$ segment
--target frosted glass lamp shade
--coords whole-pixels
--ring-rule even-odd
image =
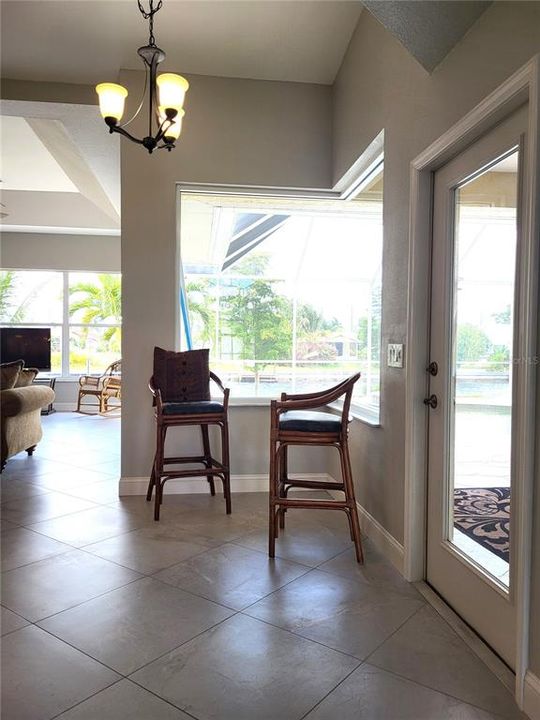
[[[129,93],[123,86],[113,83],[101,83],[96,86],[96,91],[99,97],[100,112],[103,118],[112,117],[118,122],[121,120],[124,110],[125,99]]]
[[[174,119],[174,123],[164,132],[165,138],[170,138],[174,140],[178,139],[181,132],[182,126],[182,122],[185,112],[183,109],[180,109]],[[166,118],[165,107],[160,106],[160,122],[163,122]]]
[[[185,94],[189,87],[188,81],[183,77],[179,75],[171,73],[163,73],[157,77],[156,81],[159,91],[159,106],[166,108],[174,108],[180,110],[183,106],[185,98]]]

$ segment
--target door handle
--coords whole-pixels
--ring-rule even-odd
[[[436,395],[432,394],[429,398],[425,398],[423,401],[426,406],[430,406],[433,409],[437,408],[438,404],[438,399]]]
[[[426,369],[426,370],[430,375],[435,376],[438,374],[438,366],[437,362],[434,361],[430,363]]]

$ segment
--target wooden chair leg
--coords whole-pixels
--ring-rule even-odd
[[[283,444],[280,448],[279,462],[280,460],[279,469],[279,475],[280,479],[279,484],[279,497],[284,498],[287,496],[287,492],[285,488],[285,485],[288,479],[288,446]],[[286,508],[280,506],[279,511],[279,529],[285,529],[285,518]]]
[[[276,506],[275,502],[277,495],[278,478],[277,477],[277,443],[271,438],[270,447],[269,485],[269,558],[275,558],[275,544],[277,527],[276,518]]]
[[[344,486],[346,499],[349,509],[348,516],[350,516],[350,527],[352,534],[355,547],[356,557],[358,563],[363,564],[364,560],[361,539],[361,535],[355,496],[349,452],[347,443],[343,443],[339,448],[340,452]]]
[[[229,444],[228,422],[226,418],[221,427],[222,453],[222,463],[225,468],[223,478],[223,489],[226,505],[226,513],[231,515],[232,509],[230,481],[230,467]]]
[[[205,460],[205,465],[207,468],[211,467],[211,457],[208,425],[200,425],[201,429],[203,448],[203,453]],[[210,474],[206,477],[209,484],[211,495],[215,497],[215,489],[214,476]]]
[[[151,501],[153,489],[155,484],[155,471],[156,457],[155,453],[152,466],[151,474],[147,491],[146,500]]]
[[[155,498],[154,513],[154,520],[159,522],[160,510],[160,506],[162,501],[163,487],[162,477],[163,469],[164,450],[166,434],[166,427],[159,426],[158,424],[156,436],[156,455],[154,469]]]

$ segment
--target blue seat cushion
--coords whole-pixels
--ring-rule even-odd
[[[341,427],[341,417],[330,413],[307,411],[289,411],[282,413],[279,417],[279,429],[285,431],[316,432],[326,433],[327,432],[339,432]]]
[[[209,414],[223,413],[223,404],[217,401],[208,401],[204,400],[202,401],[172,402],[167,402],[163,403],[163,415]]]

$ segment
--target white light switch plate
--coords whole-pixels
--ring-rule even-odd
[[[393,344],[389,343],[388,346],[387,359],[387,363],[388,367],[403,368],[403,344]]]

